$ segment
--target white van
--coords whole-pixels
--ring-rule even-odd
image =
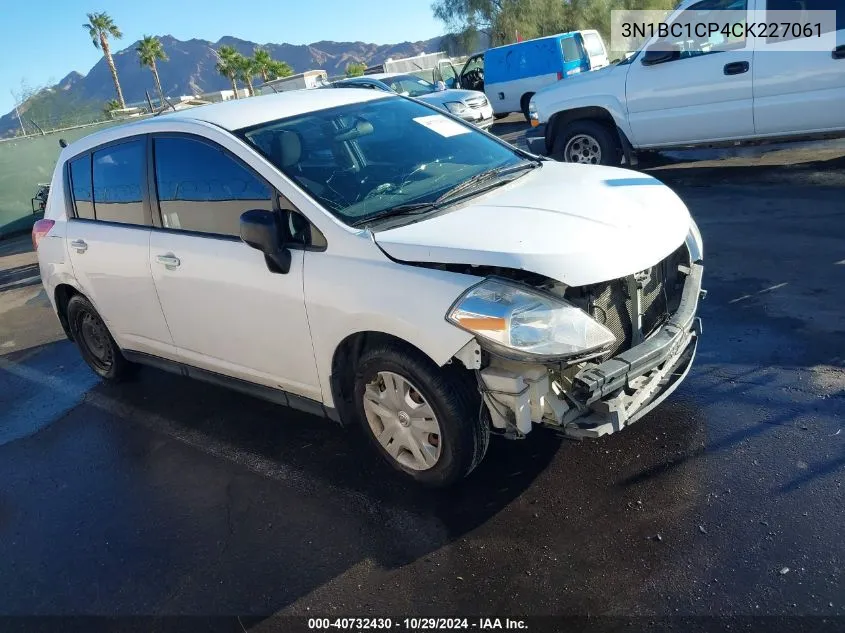
[[[505,116],[512,112],[522,112],[528,120],[528,107],[531,97],[542,88],[578,74],[605,67],[609,64],[607,51],[599,33],[594,30],[568,32],[493,48],[470,57],[454,82],[446,81],[447,86],[485,92],[497,118]]]

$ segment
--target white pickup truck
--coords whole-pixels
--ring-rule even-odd
[[[558,160],[618,166],[624,157],[629,164],[638,150],[683,147],[730,145],[738,143],[845,136],[845,0],[801,0],[803,11],[836,10],[836,32],[827,32],[828,49],[809,45],[796,47],[795,40],[766,40],[752,33],[728,47],[714,47],[712,40],[682,41],[662,40],[650,39],[637,53],[612,66],[545,87],[536,93],[529,104],[529,118],[535,127],[545,123],[545,152]],[[765,17],[769,11],[794,10],[797,3],[787,0],[684,0],[666,20],[669,24],[702,21],[714,10],[747,11],[750,22]]]

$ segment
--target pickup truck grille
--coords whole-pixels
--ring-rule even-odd
[[[631,348],[635,342],[646,338],[661,326],[679,307],[685,275],[679,270],[679,266],[689,266],[689,257],[686,246],[682,245],[679,249],[654,266],[638,274],[567,291],[567,296],[572,296],[577,303],[581,303],[594,318],[610,329],[617,339],[612,348],[600,359],[605,360]],[[639,294],[639,314],[635,309],[635,302],[631,290],[633,286]]]

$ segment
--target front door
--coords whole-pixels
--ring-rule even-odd
[[[661,46],[674,46],[681,51],[678,58],[653,65],[645,65],[642,51],[631,64],[626,83],[626,96],[633,141],[636,147],[661,146],[742,138],[754,134],[751,67],[753,52],[744,37],[726,41],[721,34],[717,33],[708,38],[688,40],[683,34],[678,38],[669,37]],[[706,24],[714,19],[714,12],[720,10],[735,12],[747,11],[747,0],[701,0],[679,14],[672,23]]]
[[[272,273],[263,254],[239,240],[239,215],[250,209],[273,210],[275,192],[262,178],[220,147],[190,136],[155,136],[154,141],[155,176],[162,228],[151,231],[149,262],[162,307],[179,355],[186,364],[319,400],[321,395],[306,314],[303,287],[303,250],[293,250],[290,271],[286,274]]]

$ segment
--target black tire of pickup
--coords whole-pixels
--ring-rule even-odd
[[[577,119],[564,125],[558,130],[554,137],[551,157],[562,162],[577,162],[591,164],[599,164],[609,166],[618,166],[622,164],[623,154],[621,143],[617,131],[600,121],[589,119]],[[573,160],[577,156],[580,160]]]

